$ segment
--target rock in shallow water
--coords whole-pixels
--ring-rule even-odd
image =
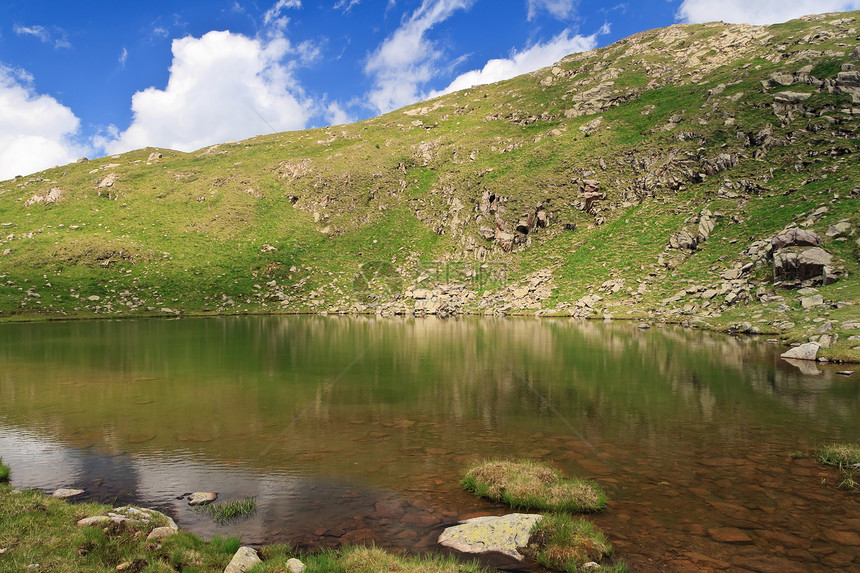
[[[84,490],[80,489],[60,488],[53,492],[52,497],[64,499],[74,497],[83,494]]]
[[[192,506],[201,505],[207,504],[213,502],[217,497],[217,493],[209,492],[194,492],[189,496],[189,500],[188,504]]]
[[[446,528],[440,536],[438,541],[442,545],[467,553],[477,553],[498,552],[520,561],[524,557],[516,550],[521,547],[525,547],[528,543],[531,529],[544,516],[537,514],[524,514],[516,513],[499,517],[495,516],[478,517],[462,521],[459,525]]]

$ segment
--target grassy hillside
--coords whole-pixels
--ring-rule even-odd
[[[770,27],[716,24],[682,25],[644,32],[601,49],[567,57],[554,66],[498,84],[475,87],[356,124],[262,136],[187,153],[151,148],[55,168],[0,183],[0,320],[194,314],[333,312],[408,313],[522,313],[667,320],[749,332],[780,332],[793,342],[829,336],[822,353],[834,359],[860,359],[858,331],[850,322],[858,317],[860,228],[860,75],[859,12],[814,16]],[[832,258],[825,284],[774,284],[772,237],[793,226],[814,232]],[[801,300],[817,295],[822,299],[804,311]]]

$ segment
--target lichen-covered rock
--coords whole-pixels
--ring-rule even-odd
[[[459,525],[446,528],[440,536],[438,541],[441,545],[452,548],[465,553],[479,553],[498,552],[520,561],[524,558],[516,549],[527,546],[531,530],[537,522],[544,517],[539,514],[526,514],[516,513],[499,517],[495,516],[478,517],[461,521]]]
[[[225,569],[223,573],[244,573],[256,565],[262,563],[262,561],[255,550],[250,547],[244,546],[239,548]]]

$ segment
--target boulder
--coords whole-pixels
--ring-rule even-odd
[[[257,553],[253,548],[245,546],[239,548],[226,568],[225,567],[224,573],[244,573],[262,562]]]
[[[789,246],[821,246],[821,241],[820,237],[812,231],[793,227],[782,232],[776,235],[771,239],[771,244],[774,252]]]
[[[818,247],[813,247],[802,249],[783,249],[775,253],[773,261],[774,283],[783,283],[783,286],[798,286],[807,280],[812,284],[828,284],[833,281],[831,265],[832,261],[832,256],[824,250]]]
[[[698,240],[687,231],[680,231],[673,234],[670,238],[669,244],[671,248],[678,249],[695,250],[698,244]]]
[[[484,239],[488,241],[492,241],[496,237],[496,232],[495,228],[491,228],[486,226],[481,226],[479,230],[479,235]]]
[[[774,94],[774,98],[776,102],[794,104],[803,102],[811,97],[811,93],[796,92],[790,91],[785,91]]]
[[[701,212],[699,219],[698,230],[696,238],[698,243],[706,241],[715,227],[715,221],[713,215],[709,210],[706,209]]]
[[[446,528],[440,536],[438,541],[441,545],[452,548],[465,553],[478,553],[498,552],[518,560],[523,560],[523,556],[516,549],[527,546],[532,527],[544,517],[538,514],[524,514],[516,513],[499,517],[495,516],[478,517],[461,521],[459,525]]]
[[[801,308],[807,309],[814,308],[818,306],[823,306],[824,302],[822,295],[816,294],[810,296],[801,298]]]
[[[306,567],[304,563],[298,559],[292,558],[287,561],[287,568],[290,573],[304,573]]]
[[[819,344],[813,342],[809,342],[790,349],[780,355],[783,358],[799,360],[809,360],[813,361],[817,359],[817,354],[820,348]]]
[[[495,237],[499,245],[503,251],[508,252],[512,250],[514,242],[514,234],[503,231],[496,230]]]

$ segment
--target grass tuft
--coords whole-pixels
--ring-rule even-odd
[[[851,443],[835,443],[823,446],[815,453],[820,463],[841,468],[851,467],[860,464],[860,445]]]
[[[527,508],[552,511],[593,512],[602,510],[606,504],[606,493],[595,484],[579,479],[566,479],[557,471],[543,464],[529,460],[519,461],[491,460],[479,462],[468,467],[461,483],[464,489],[476,495],[496,501],[501,501],[515,508]]]
[[[558,570],[573,573],[586,570],[583,566],[587,563],[598,563],[610,555],[612,548],[602,533],[589,522],[580,518],[574,518],[567,514],[559,513],[545,517],[534,526],[527,550],[540,564],[549,569]],[[627,571],[626,565],[621,563],[602,567],[598,570],[620,573]]]
[[[10,468],[3,463],[0,457],[0,483],[8,482],[10,478],[10,472],[11,474]]]
[[[225,524],[239,517],[246,517],[252,514],[256,511],[256,500],[251,497],[247,497],[241,500],[237,500],[201,506],[202,510],[208,512],[215,521],[220,524]]]

